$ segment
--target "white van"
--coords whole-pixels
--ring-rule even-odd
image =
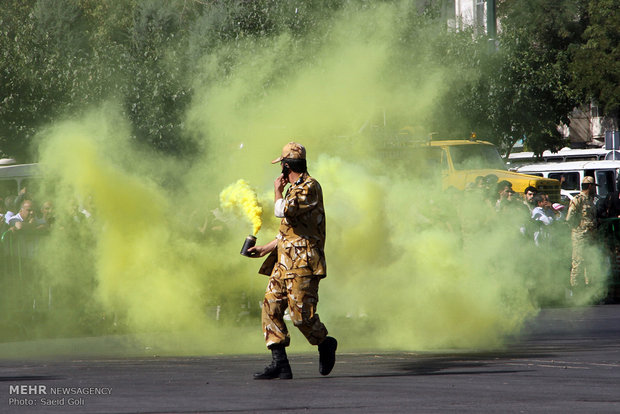
[[[22,188],[30,184],[29,180],[40,177],[39,167],[38,164],[14,164],[4,159],[0,163],[0,197],[8,195],[17,195]]]
[[[581,182],[585,176],[593,176],[597,185],[597,195],[602,198],[606,197],[608,193],[615,191],[620,168],[620,160],[614,161],[611,160],[607,161],[604,160],[600,161],[578,161],[534,164],[526,165],[517,168],[517,172],[543,177],[556,179],[560,181],[562,195],[570,199],[581,191]]]
[[[576,149],[563,148],[557,152],[545,151],[538,157],[532,152],[519,152],[511,153],[505,161],[509,169],[513,170],[521,166],[543,162],[549,163],[554,162],[588,161],[603,160],[620,160],[620,151],[609,150],[602,148]]]

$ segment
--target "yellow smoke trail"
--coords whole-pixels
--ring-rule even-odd
[[[245,180],[240,179],[235,183],[230,185],[223,190],[220,194],[220,200],[222,208],[229,211],[242,211],[245,216],[253,226],[253,235],[256,236],[262,225],[262,214],[263,210],[260,204],[256,193]]]

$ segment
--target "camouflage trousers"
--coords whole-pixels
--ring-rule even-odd
[[[582,279],[585,285],[589,285],[590,281],[587,272],[587,257],[586,250],[593,239],[582,233],[573,232],[571,236],[572,240],[572,262],[570,276],[570,286],[575,288]]]
[[[311,275],[309,276],[296,276],[292,278],[283,279],[271,276],[269,280],[262,307],[262,326],[267,347],[276,344],[281,344],[288,346],[290,342],[290,337],[284,319],[284,314],[288,307],[292,323],[302,332],[311,345],[317,345],[323,341],[328,333],[326,328],[320,320],[316,310],[318,299],[318,289],[320,277]]]

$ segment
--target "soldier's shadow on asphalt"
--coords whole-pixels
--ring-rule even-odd
[[[392,372],[380,372],[365,374],[341,375],[334,375],[342,378],[346,377],[355,378],[378,377],[420,376],[460,375],[505,374],[533,371],[533,369],[483,369],[492,365],[491,363],[483,362],[466,362],[461,359],[459,360],[443,359],[445,360],[419,361],[394,367]]]
[[[555,343],[550,343],[546,340],[524,343],[515,343],[502,350],[494,351],[443,353],[397,354],[384,354],[385,358],[368,355],[361,358],[366,359],[366,372],[354,373],[350,375],[344,375],[341,377],[376,377],[409,376],[454,375],[500,374],[536,371],[534,367],[527,367],[534,364],[526,360],[552,360],[557,359],[558,354],[563,354],[583,351],[592,348],[592,339],[568,338],[564,335],[559,339],[554,338]],[[596,347],[600,350],[609,346],[615,349],[619,331],[605,333],[607,337],[597,340]],[[515,369],[511,369],[511,365],[515,365]],[[374,369],[375,373],[367,372]]]
[[[420,362],[401,367],[401,371],[400,375],[405,376],[420,376],[459,375],[492,374],[502,374],[523,372],[532,371],[529,369],[513,369],[509,370],[503,369],[482,369],[490,366],[491,364],[479,362],[474,362],[466,363],[462,361],[447,361],[420,361]]]
[[[363,373],[348,375],[334,375],[342,378],[347,377],[353,378],[376,377],[421,376],[454,375],[474,375],[509,374],[535,371],[535,368],[522,367],[513,369],[506,369],[507,364],[516,363],[523,365],[519,360],[554,358],[556,354],[550,349],[546,351],[538,349],[530,350],[507,350],[503,352],[491,352],[452,354],[433,354],[411,355],[411,361],[394,362],[393,360],[384,365],[380,362],[376,364],[370,363],[368,367],[376,366],[376,373]],[[397,359],[408,359],[402,356]]]

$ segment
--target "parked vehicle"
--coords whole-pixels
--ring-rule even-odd
[[[555,153],[548,150],[544,151],[541,156],[537,157],[533,152],[519,152],[511,153],[505,161],[510,169],[516,169],[521,166],[537,163],[563,162],[580,161],[620,160],[620,152],[602,148],[576,149],[564,148]]]
[[[540,176],[528,175],[507,170],[506,166],[499,153],[496,146],[489,142],[474,139],[464,140],[441,140],[407,141],[401,137],[399,141],[388,142],[383,150],[383,157],[400,160],[405,160],[412,164],[423,164],[423,169],[442,172],[443,188],[455,188],[462,191],[469,185],[474,183],[478,177],[486,177],[493,174],[498,181],[506,180],[512,183],[512,187],[515,192],[523,193],[528,186],[532,186],[541,192],[547,193],[553,202],[560,202],[560,182],[554,179]]]
[[[9,161],[1,160],[5,162],[0,163],[0,196],[11,195],[17,195],[22,188],[27,186],[33,178],[38,178],[40,174],[38,164],[14,164]]]
[[[578,161],[535,164],[525,165],[517,168],[517,172],[548,178],[552,178],[560,181],[563,193],[570,198],[577,194],[581,191],[581,182],[585,176],[589,176],[593,177],[597,185],[597,195],[602,198],[606,197],[609,193],[615,190],[620,168],[620,160],[616,161]]]

